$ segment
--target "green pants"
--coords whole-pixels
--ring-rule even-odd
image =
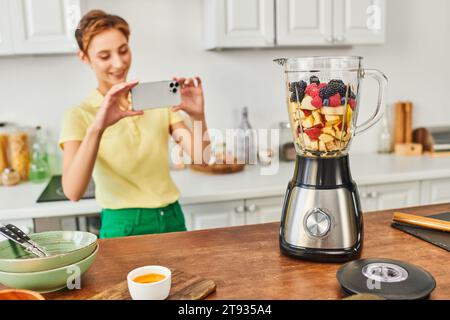
[[[160,233],[180,231],[186,231],[185,221],[183,213],[178,201],[161,208],[136,208],[114,209],[102,209],[101,216],[101,221],[100,238],[111,238],[128,236]]]

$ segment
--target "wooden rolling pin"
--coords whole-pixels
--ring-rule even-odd
[[[393,217],[393,221],[426,228],[431,229],[447,232],[450,232],[450,222],[444,221],[442,220],[425,217],[409,214],[398,212],[394,212]]]

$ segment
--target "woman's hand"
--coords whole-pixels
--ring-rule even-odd
[[[189,114],[192,117],[196,119],[200,119],[204,117],[204,98],[202,85],[200,77],[190,78],[181,78],[175,77],[172,79],[176,81],[180,84],[181,90],[181,104],[172,108],[172,111],[182,110]]]
[[[98,131],[103,132],[107,128],[122,119],[129,116],[143,115],[143,111],[135,111],[129,109],[130,104],[128,100],[128,95],[130,91],[134,86],[138,84],[138,81],[131,81],[114,85],[107,93],[93,123],[93,127]]]

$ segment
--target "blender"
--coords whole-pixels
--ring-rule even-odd
[[[362,68],[362,57],[350,56],[346,57],[308,57],[275,59],[274,61],[283,67],[285,75],[285,86],[288,111],[297,156],[293,178],[288,184],[283,207],[279,238],[281,253],[296,258],[327,262],[343,262],[359,257],[363,241],[363,218],[357,186],[353,180],[350,171],[348,151],[352,137],[367,130],[380,120],[385,108],[386,76],[378,70]],[[358,112],[360,108],[360,84],[365,77],[372,77],[379,83],[378,98],[374,114],[366,121],[357,126]]]

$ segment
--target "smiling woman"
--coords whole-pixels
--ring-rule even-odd
[[[64,158],[62,182],[65,195],[72,201],[78,201],[84,193],[92,175],[96,185],[96,199],[102,207],[102,223],[100,234],[101,238],[186,230],[183,213],[178,202],[179,192],[169,175],[168,154],[168,140],[171,134],[174,138],[179,137],[178,131],[188,132],[189,141],[183,141],[182,146],[191,157],[195,157],[195,153],[200,153],[202,159],[209,142],[204,114],[204,102],[202,84],[200,78],[173,78],[180,83],[181,104],[170,108],[151,109],[144,112],[133,110],[130,99],[130,90],[139,82],[126,80],[132,61],[132,55],[128,44],[130,33],[129,26],[123,18],[98,10],[94,10],[87,13],[81,20],[75,34],[79,47],[78,57],[94,71],[98,84],[96,88],[81,105],[66,110],[59,143],[64,152]],[[184,110],[193,120],[201,122],[201,134],[204,139],[197,139],[184,123],[177,111]],[[200,146],[192,142],[201,140]]]

